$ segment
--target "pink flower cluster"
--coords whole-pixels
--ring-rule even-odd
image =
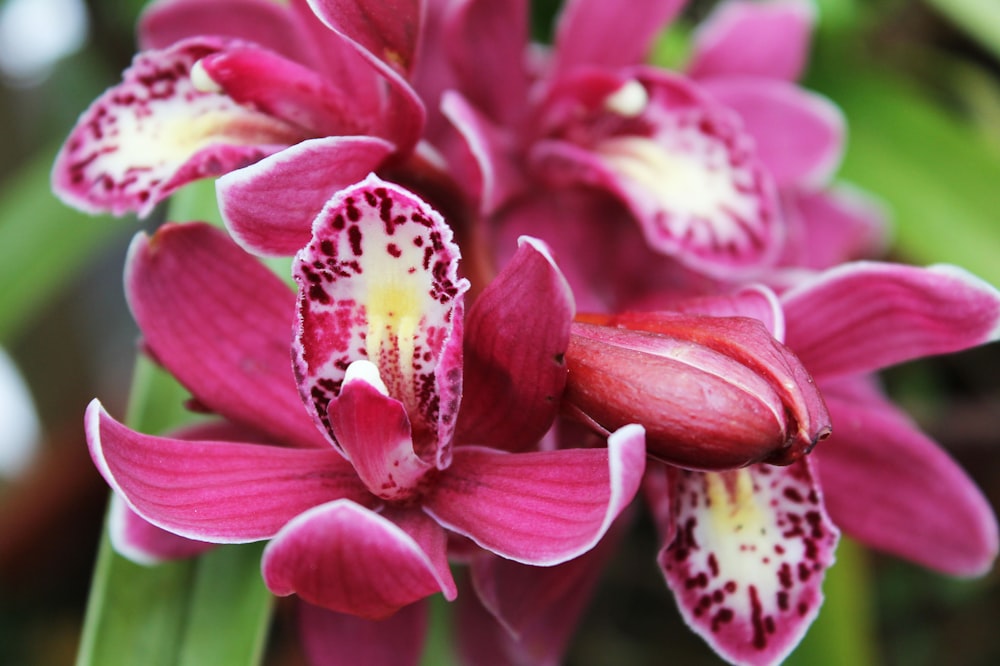
[[[598,570],[625,533],[625,509],[641,494],[663,537],[658,562],[687,624],[733,664],[775,664],[793,650],[820,609],[822,579],[842,530],[867,544],[953,575],[979,575],[990,568],[999,548],[993,510],[963,471],[880,392],[873,373],[895,363],[984,344],[1000,337],[1000,292],[953,265],[922,268],[872,261],[885,244],[880,211],[859,193],[831,182],[842,149],[844,121],[833,103],[798,86],[815,14],[808,0],[728,0],[697,29],[685,72],[645,64],[653,42],[683,8],[682,0],[566,0],[550,46],[529,43],[526,0],[290,0],[157,0],[140,20],[141,52],[122,78],[84,113],[56,160],[52,184],[61,198],[84,211],[145,214],[191,180],[214,176],[227,233],[200,222],[166,223],[151,237],[137,235],[126,262],[126,294],[148,350],[218,421],[163,438],[134,432],[92,402],[85,420],[93,460],[115,493],[113,540],[120,552],[142,563],[192,555],[216,544],[267,540],[261,571],[270,591],[301,598],[305,649],[315,664],[408,664],[419,660],[429,594],[458,595],[452,564],[470,569],[458,640],[471,663],[558,663]],[[293,256],[295,291],[251,255]]]

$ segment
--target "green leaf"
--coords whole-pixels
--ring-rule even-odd
[[[995,0],[926,0],[926,2],[948,18],[970,36],[978,41],[981,45],[990,50],[1000,58],[1000,3]]]
[[[134,224],[105,217],[91,217],[68,208],[50,193],[49,174],[56,150],[50,148],[40,154],[0,188],[0,286],[0,344],[5,344],[28,328],[33,319],[54,295],[58,294],[99,250],[115,237],[134,232]]]

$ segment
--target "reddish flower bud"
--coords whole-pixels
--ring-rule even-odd
[[[632,422],[646,427],[648,453],[662,461],[688,468],[709,470],[739,467],[754,463],[789,464],[809,452],[817,442],[831,434],[830,419],[820,393],[797,357],[773,338],[760,321],[741,317],[716,317],[670,313],[628,313],[612,316],[586,316],[591,323],[574,322],[566,357],[569,374],[565,399],[602,429],[613,430]]]

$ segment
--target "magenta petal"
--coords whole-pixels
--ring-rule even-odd
[[[425,603],[418,602],[405,607],[387,619],[379,621],[365,619],[352,615],[332,611],[301,601],[298,608],[299,633],[304,650],[311,666],[419,666],[428,624],[427,607]]]
[[[420,0],[399,0],[389,3],[379,0],[309,0],[309,4],[318,17],[330,27],[363,47],[383,62],[405,75],[410,72],[421,31],[423,4]]]
[[[527,0],[462,0],[448,5],[445,21],[444,45],[457,80],[457,89],[479,109],[497,123],[503,125],[515,122],[523,112],[529,83],[525,62],[529,21]]]
[[[779,663],[799,642],[818,612],[822,599],[821,586],[824,570],[831,564],[839,533],[825,514],[817,485],[806,458],[786,468],[757,465],[726,473],[677,472],[673,492],[677,530],[675,539],[662,550],[658,559],[687,624],[728,661],[756,666]]]
[[[719,101],[739,114],[747,131],[755,138],[758,156],[774,178],[778,187],[801,187],[814,188],[826,182],[839,164],[841,158],[845,131],[845,121],[840,110],[826,98],[806,91],[791,83],[754,77],[726,77],[705,82],[705,88]]]
[[[141,16],[137,29],[140,47],[144,50],[166,48],[184,39],[207,35],[235,38],[255,43],[303,62],[305,58],[294,17],[286,8],[270,0],[215,0],[208,2],[201,0],[160,0],[149,4]]]
[[[917,429],[911,420],[887,403],[851,400],[830,389],[824,393],[835,424],[835,434],[817,450],[817,469],[823,485],[826,504],[832,518],[847,534],[869,545],[950,575],[967,576],[983,575],[991,568],[998,551],[997,519],[989,503],[966,473],[937,445]]]
[[[559,74],[579,65],[598,65],[616,67],[638,64],[645,61],[654,39],[683,7],[684,0],[632,0],[625,11],[620,5],[602,0],[570,0],[565,3],[557,24],[555,42],[555,71]]]
[[[189,539],[173,534],[150,523],[133,511],[118,494],[113,494],[109,514],[109,536],[115,551],[134,562],[145,565],[152,565],[162,562],[195,556],[207,550],[216,547],[214,543]]]
[[[475,189],[479,199],[479,211],[484,214],[491,214],[512,198],[518,191],[524,188],[523,175],[511,157],[510,140],[499,126],[494,125],[456,91],[446,91],[442,97],[441,110],[458,132],[478,168],[478,182]]]
[[[884,207],[871,196],[858,189],[838,183],[831,188],[818,192],[787,192],[785,203],[790,230],[781,264],[822,270],[850,261],[880,257],[885,253],[889,244],[888,214]]]
[[[127,260],[125,281],[128,302],[152,353],[204,406],[234,421],[270,434],[277,442],[327,448],[325,440],[306,414],[293,377],[290,355],[294,317],[294,295],[282,281],[231,242],[222,231],[204,224],[165,225],[151,238],[140,235],[133,241]]]
[[[1000,291],[956,266],[940,265],[924,268],[873,262],[858,262],[843,265],[820,274],[785,293],[781,298],[787,319],[786,342],[818,380],[855,373],[868,372],[911,359],[965,349],[1000,338]]]
[[[337,191],[359,181],[376,169],[393,150],[393,146],[384,140],[372,137],[341,137],[337,136],[307,140],[249,166],[227,174],[218,180],[217,187],[220,208],[227,227],[235,240],[249,251],[263,255],[292,255],[307,244],[311,236],[311,224],[326,203]]]
[[[53,189],[68,204],[89,212],[110,212],[118,215],[132,211],[147,215],[157,203],[179,187],[195,179],[214,176],[245,165],[303,138],[300,130],[260,112],[241,106],[221,93],[198,90],[191,76],[195,62],[222,49],[225,42],[203,38],[184,41],[166,50],[140,53],[124,74],[122,83],[106,91],[83,113],[57,157],[52,173]]]
[[[452,600],[456,593],[447,565],[437,557],[444,554],[445,533],[437,527],[439,547],[428,553],[416,539],[395,523],[349,500],[338,500],[315,507],[295,518],[274,537],[264,551],[262,569],[266,585],[277,595],[284,596],[295,593],[307,602],[335,611],[347,613],[371,620],[385,619],[403,607],[439,591]]]
[[[457,438],[465,443],[485,445],[508,450],[522,450],[536,444],[551,424],[559,408],[559,399],[566,383],[566,367],[563,357],[568,346],[570,326],[575,309],[572,293],[545,245],[536,239],[520,237],[517,253],[475,301],[467,316],[463,398],[458,421]]]
[[[693,77],[706,78],[721,75],[753,75],[790,81],[798,78],[807,59],[811,32],[815,19],[814,5],[807,0],[772,0],[768,2],[754,2],[743,0],[731,0],[720,5],[695,34],[694,51],[688,73]]]
[[[269,538],[293,517],[313,506],[344,497],[367,504],[372,499],[342,456],[333,450],[295,449],[265,445],[215,441],[192,441],[150,436],[134,432],[108,416],[98,401],[93,400],[86,413],[86,433],[92,459],[110,486],[142,517],[157,526],[184,537],[218,543],[239,543]]]
[[[439,466],[446,466],[461,393],[461,355],[464,294],[470,283],[457,275],[459,248],[452,240],[452,232],[441,216],[412,193],[372,175],[363,182],[339,192],[315,219],[312,241],[297,254],[292,271],[299,286],[298,306],[301,319],[294,346],[299,390],[317,424],[328,431],[327,407],[339,390],[351,362],[365,358],[375,364],[389,394],[405,406],[418,456]]]
[[[777,295],[769,287],[762,285],[750,285],[729,293],[702,297],[691,297],[677,298],[667,294],[661,297],[650,297],[643,301],[643,307],[638,310],[668,310],[674,312],[688,314],[701,314],[716,317],[745,317],[758,320],[763,323],[773,337],[780,342],[784,342],[785,320],[784,313]]]
[[[332,430],[339,445],[351,461],[359,476],[373,494],[387,500],[405,500],[411,498],[425,475],[434,466],[421,460],[414,452],[410,424],[402,403],[385,395],[385,388],[378,376],[377,367],[364,360],[351,363],[339,395],[330,402],[328,413]]]
[[[506,558],[526,564],[550,566],[570,560],[592,549],[638,490],[645,464],[644,432],[640,426],[629,425],[608,437],[608,449],[575,449],[545,452],[511,454],[480,447],[456,447],[452,465],[439,476],[434,492],[425,499],[424,508],[445,527],[470,538],[482,547]]]

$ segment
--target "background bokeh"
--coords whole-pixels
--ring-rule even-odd
[[[48,170],[56,149],[77,116],[98,93],[116,81],[134,53],[134,24],[143,0],[0,0],[0,345],[22,371],[43,427],[33,461],[24,471],[0,481],[0,663],[44,666],[72,663],[77,649],[108,491],[87,457],[81,419],[87,402],[97,394],[113,413],[125,413],[137,335],[121,294],[121,268],[127,243],[136,230],[154,227],[158,220],[90,218],[64,208],[48,192]],[[838,101],[847,115],[851,137],[841,177],[883,199],[896,233],[891,257],[915,263],[955,262],[1000,286],[1000,2],[993,0],[820,0],[820,28],[806,85]],[[802,664],[990,665],[1000,663],[1000,572],[974,581],[954,581],[847,543],[827,581],[828,605],[792,662]],[[655,566],[656,538],[648,521],[639,515],[634,533],[607,573],[568,658],[570,664],[715,664],[718,658],[684,627]],[[885,376],[890,390],[975,478],[996,508],[1000,506],[1000,344],[954,356],[905,365]],[[293,664],[300,660],[279,606],[266,663]],[[694,1],[665,58],[683,50],[683,29],[709,12],[713,2]],[[536,22],[543,33],[557,2],[537,2]],[[0,414],[12,412],[13,402],[1,401]],[[428,664],[444,663],[445,655],[429,655]],[[0,432],[0,448],[8,445],[6,432]]]

